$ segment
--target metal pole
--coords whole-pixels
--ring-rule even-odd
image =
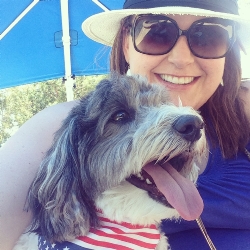
[[[64,52],[64,56],[65,74],[65,84],[67,97],[67,101],[70,101],[74,99],[73,88],[75,81],[72,77],[71,66],[71,59],[70,48],[71,50],[70,43],[69,23],[69,21],[68,0],[61,0],[61,9],[62,29],[62,40]]]
[[[91,0],[102,9],[105,11],[109,11],[109,9],[101,3],[100,4],[99,0]]]
[[[10,30],[26,15],[39,1],[40,0],[34,0],[19,16],[4,30],[2,34],[0,34],[0,40],[6,35],[7,35]]]

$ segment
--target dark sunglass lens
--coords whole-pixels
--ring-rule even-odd
[[[142,17],[137,20],[135,25],[134,36],[134,44],[137,50],[145,54],[158,55],[164,54],[170,51],[174,45],[177,39],[178,35],[178,30],[174,23],[167,19],[160,19],[152,17]]]
[[[231,43],[232,32],[232,26],[224,26],[220,24],[210,23],[204,23],[202,24],[196,24],[189,32],[189,42],[192,52],[198,56],[206,58],[218,58],[222,56],[227,52],[229,48]]]

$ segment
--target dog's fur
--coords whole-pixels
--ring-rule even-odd
[[[166,155],[170,159],[188,150],[188,160],[181,171],[181,174],[195,182],[199,171],[194,162],[198,161],[205,148],[205,138],[203,130],[201,139],[196,141],[185,140],[173,127],[174,122],[180,117],[191,115],[201,119],[200,115],[190,107],[176,107],[170,103],[168,92],[162,87],[155,84],[148,84],[145,79],[136,76],[130,77],[113,74],[110,78],[100,82],[95,91],[82,98],[79,104],[72,110],[55,136],[54,143],[49,150],[31,187],[28,196],[28,204],[34,215],[32,231],[43,235],[51,241],[60,241],[71,240],[78,236],[87,234],[91,227],[98,227],[99,223],[96,213],[96,208],[100,209],[109,219],[121,222],[129,219],[130,223],[143,225],[158,224],[165,218],[178,218],[178,212],[152,199],[145,190],[137,188],[125,180],[132,175],[140,173],[145,164],[154,161],[161,161]],[[167,242],[164,238],[156,249],[167,249]],[[19,242],[15,249],[30,249],[24,247],[25,243]]]

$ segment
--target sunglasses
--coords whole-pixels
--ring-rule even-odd
[[[168,53],[175,45],[179,37],[183,35],[186,36],[190,51],[197,57],[207,59],[215,59],[224,57],[231,48],[236,39],[235,30],[235,24],[233,21],[219,18],[207,18],[195,21],[187,30],[180,30],[176,21],[164,15],[151,15],[140,15],[136,16],[132,23],[131,32],[132,37],[135,50],[141,53],[149,55],[162,55]]]

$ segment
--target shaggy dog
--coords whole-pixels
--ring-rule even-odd
[[[187,220],[193,220],[199,217],[203,208],[203,204],[194,184],[198,175],[198,169],[196,164],[206,148],[202,119],[198,113],[189,107],[177,107],[171,104],[168,93],[165,88],[156,84],[148,84],[145,79],[135,76],[131,77],[123,76],[113,73],[109,79],[101,81],[94,91],[82,98],[77,106],[72,110],[55,136],[54,142],[42,163],[38,173],[29,190],[27,202],[34,215],[31,231],[37,233],[42,236],[39,242],[51,243],[50,247],[40,249],[60,249],[60,242],[72,241],[86,249],[168,249],[167,237],[160,235],[159,225],[162,219],[182,217]],[[125,232],[118,234],[118,238],[112,246],[106,247],[88,245],[92,235],[99,235],[106,223],[117,226],[122,225],[135,232],[139,230],[138,236],[132,236],[133,240],[126,240]],[[15,249],[38,249],[26,242],[25,234]],[[151,240],[146,238],[147,233],[154,235]],[[87,238],[87,243],[78,243],[85,238]],[[107,241],[110,245],[111,238],[116,236],[110,236]],[[143,245],[146,241],[149,246]]]

